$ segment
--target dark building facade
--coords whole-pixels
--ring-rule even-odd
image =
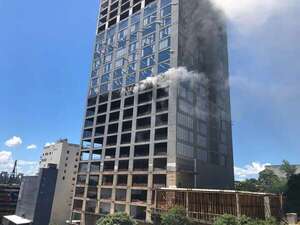
[[[21,185],[17,207],[16,211],[16,215],[29,220],[32,221],[32,225],[49,225],[50,218],[51,214],[52,204],[54,196],[56,182],[57,176],[57,171],[56,167],[51,167],[49,168],[41,168],[37,176],[26,176],[24,177]]]
[[[3,216],[14,214],[16,209],[19,191],[20,187],[19,185],[9,184],[0,184],[0,224]]]
[[[102,0],[98,20],[96,41],[81,143],[81,155],[73,203],[73,219],[78,220],[87,225],[94,224],[97,219],[105,214],[124,211],[137,220],[151,221],[151,209],[154,189],[161,187],[209,188],[228,189],[233,188],[233,159],[229,83],[226,29],[222,16],[216,11],[208,0]]]

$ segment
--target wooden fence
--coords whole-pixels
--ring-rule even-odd
[[[282,196],[265,193],[239,192],[237,191],[210,190],[198,189],[174,189],[164,188],[156,190],[153,205],[153,213],[162,213],[173,207],[178,206],[185,208],[188,216],[196,220],[204,222],[212,223],[215,219],[217,217],[224,214],[229,214],[237,216],[244,215],[253,218],[264,219],[269,217],[282,218],[284,200]]]

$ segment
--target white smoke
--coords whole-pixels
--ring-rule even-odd
[[[133,92],[136,93],[139,91],[142,91],[157,85],[160,84],[170,84],[177,81],[187,81],[191,83],[196,79],[197,79],[203,82],[207,82],[207,80],[204,74],[191,71],[189,71],[184,67],[180,67],[176,68],[172,68],[160,75],[151,77],[148,77],[144,80],[143,80],[136,84],[133,88]]]
[[[284,12],[296,5],[299,4],[299,0],[286,0],[282,1],[278,0],[238,0],[240,1],[232,0],[210,0],[216,7],[223,11],[225,15],[229,20],[229,21],[235,25],[237,25],[237,29],[241,31],[251,31],[256,28],[260,27],[266,23],[270,19],[275,16],[279,13]]]

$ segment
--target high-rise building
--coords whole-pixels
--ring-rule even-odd
[[[71,212],[71,207],[73,196],[74,187],[76,178],[76,174],[78,169],[79,157],[80,145],[68,143],[68,139],[63,139],[59,140],[55,143],[45,147],[40,161],[40,168],[47,168],[52,165],[56,165],[58,170],[52,206],[50,220],[50,224],[64,224],[69,217]]]
[[[115,212],[125,211],[137,220],[150,221],[153,190],[160,187],[216,188],[223,189],[234,188],[230,97],[228,82],[228,64],[226,31],[222,16],[211,4],[209,0],[102,0],[98,20],[96,40],[81,145],[81,155],[74,198],[72,219],[87,225],[93,224],[102,215]]]
[[[63,224],[70,218],[72,201],[75,182],[78,167],[79,159],[80,146],[75,144],[68,143],[68,139],[62,139],[45,147],[40,160],[40,169],[36,176],[27,176],[23,177],[19,196],[17,206],[16,215],[7,216],[7,220],[14,224],[15,219],[30,221],[34,225]]]

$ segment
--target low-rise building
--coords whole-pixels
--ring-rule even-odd
[[[273,171],[273,173],[279,177],[280,178],[286,178],[286,173],[285,175],[284,171],[281,170],[281,165],[268,165],[270,166],[266,166],[265,169]],[[291,165],[294,166],[296,167],[296,174],[300,174],[300,165]]]

